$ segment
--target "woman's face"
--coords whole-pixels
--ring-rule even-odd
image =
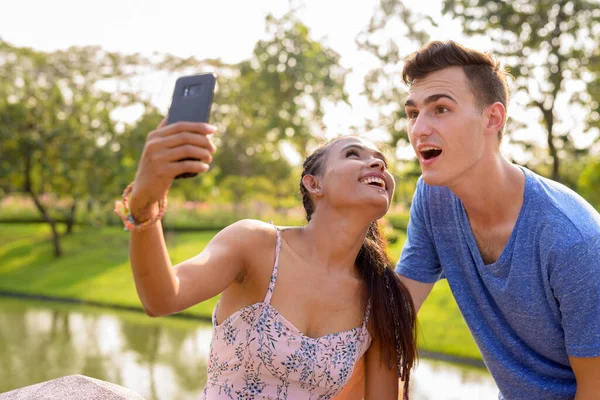
[[[319,178],[323,199],[327,199],[334,207],[361,207],[366,212],[372,208],[376,219],[382,217],[388,210],[392,200],[395,187],[394,179],[387,169],[387,164],[384,156],[373,143],[367,140],[355,137],[347,137],[334,142],[327,151],[325,162]]]

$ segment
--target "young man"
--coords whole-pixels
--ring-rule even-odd
[[[396,269],[411,292],[418,310],[437,280],[446,279],[500,392],[499,399],[600,399],[600,215],[578,195],[564,186],[511,163],[502,156],[499,149],[505,122],[508,93],[505,74],[492,56],[465,48],[453,42],[432,42],[409,57],[403,71],[403,78],[410,88],[405,107],[409,120],[408,134],[422,169],[411,209],[408,237]]]

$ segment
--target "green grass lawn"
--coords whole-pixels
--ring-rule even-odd
[[[112,227],[98,228],[77,228],[72,235],[61,238],[65,256],[58,259],[54,258],[51,244],[49,227],[44,224],[0,224],[0,290],[29,294],[80,299],[112,305],[120,305],[141,308],[135,289],[128,261],[128,234],[119,228]],[[419,313],[420,347],[426,350],[464,357],[480,358],[480,354],[456,306],[446,281],[438,282]],[[169,233],[168,241],[172,262],[177,263],[197,254],[216,232],[194,232],[190,233]],[[211,299],[184,312],[191,315],[207,317],[211,314],[217,299]],[[398,259],[405,236],[400,232],[397,242],[390,246],[390,255],[394,261]]]
[[[76,229],[72,235],[63,237],[61,241],[63,247],[64,257],[54,258],[50,238],[50,228],[45,224],[0,224],[0,290],[30,294],[81,299],[88,301],[142,308],[136,292],[128,259],[128,233],[119,228],[113,227]],[[199,232],[170,234],[169,246],[172,263],[178,263],[196,254],[212,237],[215,232]],[[211,299],[188,310],[184,313],[200,316],[210,316],[217,299]]]

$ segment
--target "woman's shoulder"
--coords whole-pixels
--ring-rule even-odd
[[[233,241],[237,242],[241,245],[247,246],[251,249],[256,249],[275,241],[277,235],[277,231],[274,225],[263,221],[252,219],[242,219],[228,226],[221,231],[219,235]]]
[[[269,223],[263,221],[251,219],[242,219],[228,226],[219,233],[224,239],[224,243],[230,243],[229,249],[236,251],[243,255],[245,270],[243,277],[235,280],[239,283],[258,282],[258,292],[262,293],[266,290],[263,286],[263,281],[268,281],[272,268],[271,263],[267,261],[272,259],[276,248],[277,238],[277,230],[275,226]],[[244,290],[248,290],[247,285]]]
[[[274,225],[270,223],[259,220],[253,219],[242,219],[230,225],[224,229],[230,230],[237,233],[244,233],[254,235],[262,235],[270,233],[276,234],[276,229]]]

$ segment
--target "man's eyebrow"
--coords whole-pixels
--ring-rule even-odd
[[[428,105],[437,101],[442,98],[446,98],[450,100],[455,103],[457,103],[457,101],[451,96],[447,94],[439,93],[441,94],[434,94],[427,97],[424,101],[424,105]],[[417,105],[416,104],[412,99],[408,99],[405,104],[405,107],[414,107]]]
[[[342,152],[350,148],[356,148],[362,150],[370,150],[363,146],[358,144],[348,144],[342,148],[340,152]],[[374,155],[375,154],[377,158],[381,158],[387,165],[387,160],[385,156],[380,152],[378,151],[374,151]]]

